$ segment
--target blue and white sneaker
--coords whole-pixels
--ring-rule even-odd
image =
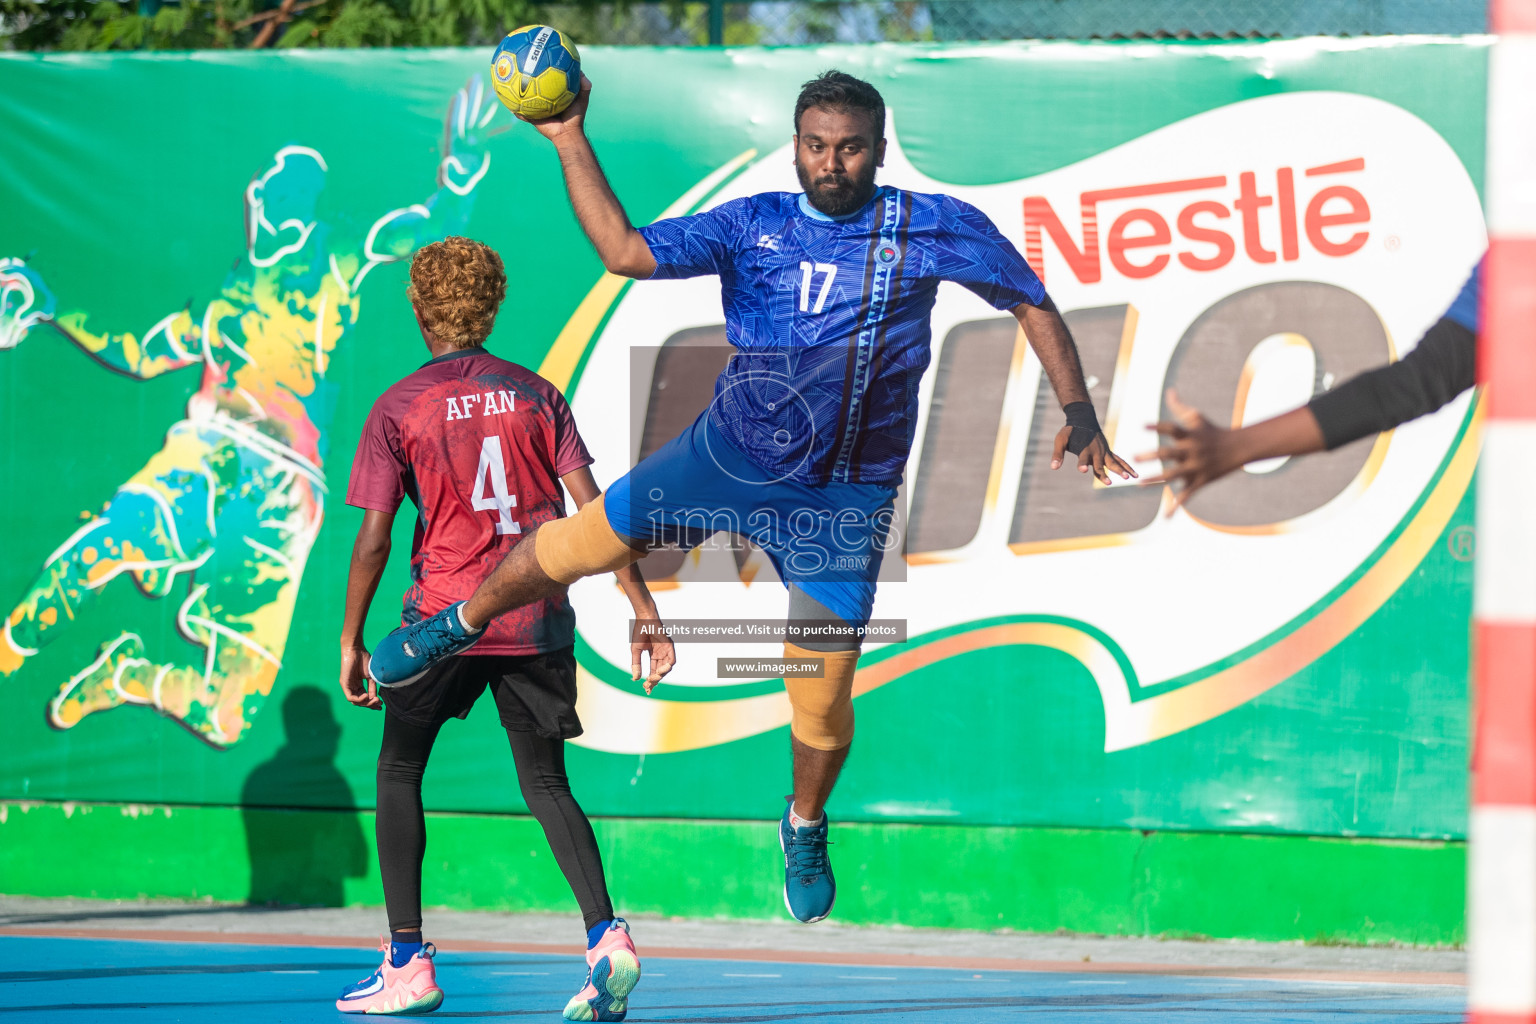
[[[429,617],[395,630],[376,646],[372,653],[367,671],[370,678],[381,687],[405,686],[417,681],[433,666],[450,657],[470,649],[484,634],[484,628],[471,632],[462,621],[460,610],[465,602],[458,602]]]
[[[780,841],[785,860],[784,902],[791,915],[802,923],[816,923],[828,916],[835,900],[836,886],[828,854],[828,820],[824,813],[820,825],[795,827],[790,824],[791,803],[784,813],[779,830]]]

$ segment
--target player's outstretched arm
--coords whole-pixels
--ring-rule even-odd
[[[630,601],[635,613],[635,634],[631,639],[632,679],[640,680],[643,655],[649,659],[649,669],[645,682],[645,690],[649,694],[657,683],[674,667],[676,659],[673,643],[666,634],[654,601],[636,564],[631,564],[613,574]],[[582,467],[563,476],[562,481],[580,509],[601,494],[588,467]]]
[[[201,334],[187,310],[181,310],[166,317],[151,326],[142,337],[130,332],[98,334],[88,329],[86,313],[70,313],[56,319],[52,325],[70,341],[107,368],[137,379],[146,380],[202,361]]]
[[[1111,471],[1127,480],[1138,475],[1125,461],[1111,451],[1093,410],[1077,349],[1068,328],[1048,294],[1039,305],[1023,303],[1013,311],[1067,415],[1068,421],[1057,434],[1052,457],[1051,469],[1060,468],[1067,453],[1077,454],[1079,472],[1092,472],[1099,481],[1109,484]]]
[[[1137,461],[1161,460],[1165,471],[1144,481],[1144,485],[1178,485],[1177,493],[1166,514],[1171,515],[1202,487],[1255,460],[1316,452],[1326,447],[1323,433],[1310,408],[1305,406],[1265,421],[1234,430],[1216,427],[1196,409],[1183,403],[1171,388],[1165,397],[1173,419],[1152,425],[1164,440],[1160,449],[1138,456]]]
[[[1152,426],[1164,439],[1158,450],[1139,456],[1138,461],[1161,460],[1164,472],[1146,481],[1148,485],[1172,484],[1181,487],[1167,514],[1171,514],[1199,489],[1252,461],[1330,450],[1437,410],[1475,384],[1476,335],[1469,327],[1447,317],[1433,325],[1414,349],[1400,361],[1364,373],[1314,398],[1308,405],[1273,418],[1236,429],[1219,428],[1169,390],[1167,400],[1173,419]]]
[[[553,117],[531,122],[540,133],[553,142],[559,156],[572,208],[582,227],[609,273],[637,279],[649,278],[658,266],[645,239],[634,227],[610,186],[584,130],[584,119],[591,91],[591,82],[583,75],[579,95],[564,112]]]
[[[171,313],[148,328],[142,337],[132,332],[96,333],[86,328],[87,314],[76,312],[55,318],[55,299],[36,270],[18,259],[0,258],[0,349],[13,347],[28,337],[32,328],[44,325],[52,327],[87,354],[110,370],[139,379],[147,379],[201,361],[200,332],[187,309]]]
[[[393,514],[370,509],[366,511],[355,542],[350,563],[343,624],[340,643],[340,685],[348,701],[361,707],[381,709],[383,705],[377,695],[375,684],[365,673],[369,655],[362,635],[370,605],[390,556]]]

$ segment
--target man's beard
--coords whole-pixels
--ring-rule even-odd
[[[845,174],[829,174],[813,179],[797,158],[795,165],[798,179],[812,207],[829,217],[842,217],[854,213],[865,205],[875,193],[875,163],[870,161],[866,175],[856,179]]]

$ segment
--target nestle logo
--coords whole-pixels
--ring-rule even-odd
[[[1142,206],[1121,212],[1111,224],[1104,248],[1114,269],[1126,278],[1145,279],[1162,272],[1174,258],[1191,271],[1210,272],[1224,267],[1236,256],[1239,233],[1245,257],[1258,264],[1298,260],[1302,234],[1312,249],[1325,256],[1342,257],[1361,249],[1370,235],[1364,228],[1344,236],[1345,227],[1369,224],[1370,210],[1364,195],[1350,185],[1325,185],[1308,198],[1299,219],[1294,168],[1281,166],[1275,173],[1272,195],[1259,193],[1256,172],[1241,172],[1236,193],[1229,205],[1209,196],[1186,204],[1175,217],[1180,242],[1193,243],[1190,247],[1178,246],[1164,214]],[[1097,207],[1100,203],[1172,194],[1209,192],[1230,187],[1225,175],[1083,192],[1080,198],[1082,244],[1079,248],[1046,198],[1032,195],[1023,200],[1026,258],[1044,281],[1046,274],[1042,241],[1042,228],[1079,281],[1086,284],[1102,280]],[[1364,171],[1365,159],[1359,157],[1306,169],[1305,178]],[[1280,228],[1278,241],[1261,237],[1259,211],[1276,205]],[[1239,218],[1229,234],[1226,223],[1235,210]]]

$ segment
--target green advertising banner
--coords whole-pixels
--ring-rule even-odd
[[[439,51],[0,56],[0,92],[9,115],[0,167],[0,595],[10,610],[0,642],[0,799],[336,808],[371,807],[380,715],[347,706],[337,689],[337,646],[348,557],[361,514],[341,502],[360,428],[373,399],[428,358],[405,298],[406,259],[428,240],[465,233],[499,249],[511,282],[490,350],[535,368],[565,391],[607,486],[645,446],[645,423],[685,421],[708,401],[708,379],[667,388],[666,353],[724,342],[716,281],[628,283],[604,274],[570,214],[553,151],[489,97],[486,52]],[[855,684],[859,735],[832,808],[840,819],[1433,838],[1465,835],[1468,640],[1478,408],[1472,396],[1389,434],[1295,463],[1253,465],[1174,513],[1160,488],[1095,487],[1045,467],[1060,414],[1013,321],[947,284],[934,311],[934,351],[905,485],[900,578],[883,583],[874,616],[906,622],[907,641],[867,643]],[[1486,40],[1415,38],[1204,44],[1019,44],[755,50],[588,50],[582,57],[595,86],[589,128],[617,193],[637,224],[767,190],[794,190],[790,114],[800,82],[833,65],[875,81],[891,109],[883,181],[974,203],[1031,259],[1075,331],[1100,419],[1121,454],[1148,451],[1168,387],[1220,422],[1261,419],[1409,350],[1447,304],[1486,244],[1480,209]],[[777,818],[790,781],[783,682],[720,678],[718,657],[778,654],[777,642],[681,643],[679,669],[649,698],[628,680],[626,604],[609,579],[576,584],[583,734],[569,749],[573,786],[589,814],[634,817]],[[782,618],[785,591],[760,553],[710,549],[645,564],[666,619]],[[505,735],[484,705],[440,740],[425,787],[429,809],[521,812]],[[413,521],[403,514],[368,636],[397,624]]]

